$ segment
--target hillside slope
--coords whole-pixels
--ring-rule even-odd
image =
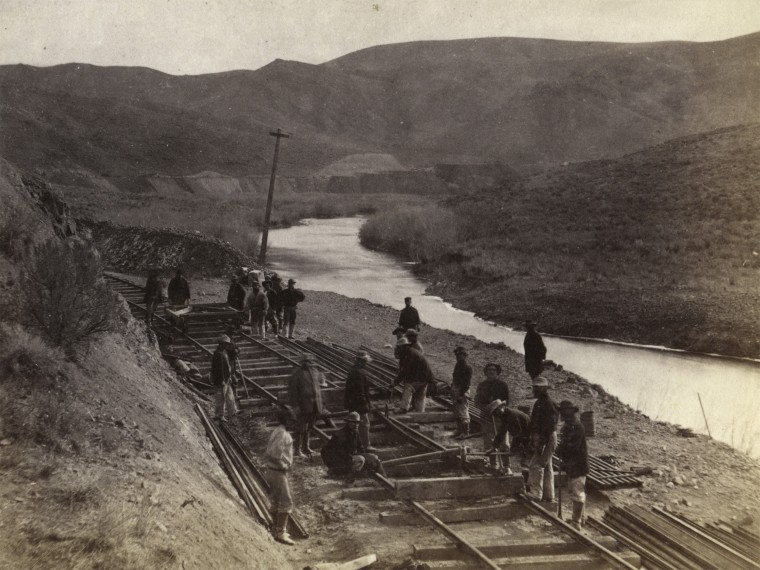
[[[280,127],[293,134],[281,159],[282,175],[309,175],[348,155],[374,153],[394,155],[404,166],[425,167],[439,163],[502,162],[525,172],[561,162],[617,156],[677,136],[754,121],[760,116],[760,33],[719,42],[626,44],[499,38],[399,44],[365,49],[321,65],[278,60],[258,70],[178,77],[143,68],[104,68],[76,63],[41,69],[22,65],[0,67],[1,124],[0,153],[15,163],[62,183],[149,190],[144,177],[159,174],[186,175],[207,171],[236,176],[266,173],[272,150],[271,128]]]
[[[436,283],[431,290],[489,319],[518,326],[527,316],[539,320],[542,331],[656,344],[679,348],[758,358],[760,354],[760,125],[754,124],[677,139],[616,160],[575,164],[533,177],[524,183],[449,201],[461,221],[460,238],[442,257],[420,268]]]

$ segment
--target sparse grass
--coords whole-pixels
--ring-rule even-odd
[[[34,215],[29,209],[10,204],[4,206],[5,211],[0,216],[0,251],[12,260],[17,261],[30,252],[34,242],[34,237],[42,225],[39,217]]]

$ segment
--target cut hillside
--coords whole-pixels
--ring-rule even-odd
[[[0,569],[34,568],[151,569],[168,568],[282,568],[288,565],[272,539],[249,515],[219,465],[193,408],[193,394],[184,389],[148,337],[144,324],[133,320],[124,302],[120,304],[115,325],[118,332],[103,334],[73,362],[59,349],[46,344],[22,307],[17,259],[28,256],[35,242],[71,231],[62,229],[65,211],[50,212],[52,191],[2,162],[0,227],[23,237],[18,248],[13,241],[3,241],[0,256],[0,493],[4,501],[0,516]]]
[[[722,41],[705,43],[675,42],[632,44],[501,38],[419,42],[367,48],[318,66],[279,59],[255,71],[243,70],[194,76],[173,76],[148,69],[71,64],[40,68],[23,65],[0,66],[1,123],[0,153],[15,163],[59,183],[150,192],[145,178],[157,174],[183,176],[208,171],[237,177],[267,173],[273,145],[269,130],[279,127],[291,133],[279,166],[283,176],[311,175],[345,157],[358,154],[391,154],[410,167],[430,167],[439,163],[503,162],[523,173],[564,162],[614,157],[678,136],[755,121],[760,114],[760,66],[760,33]]]
[[[558,334],[631,341],[697,351],[760,358],[760,125],[754,124],[678,139],[614,160],[569,165],[502,188],[451,200],[447,203],[459,220],[457,240],[434,260],[420,266],[420,271],[434,282],[431,291],[486,318],[514,326],[528,317],[539,320],[542,331]]]

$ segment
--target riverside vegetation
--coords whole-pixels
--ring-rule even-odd
[[[443,201],[436,207],[375,214],[360,231],[361,243],[419,262],[417,272],[432,281],[431,291],[488,319],[514,326],[529,317],[537,319],[545,332],[665,345],[675,348],[757,358],[760,354],[760,298],[757,285],[760,274],[760,200],[756,185],[760,175],[760,125],[748,125],[677,139],[618,159],[568,165],[526,179],[519,183]]]

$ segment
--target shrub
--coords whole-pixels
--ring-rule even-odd
[[[14,261],[18,261],[31,249],[34,239],[35,233],[39,230],[41,225],[40,220],[36,217],[27,209],[17,207],[9,205],[8,209],[0,220],[0,251]]]
[[[116,313],[116,298],[102,279],[99,255],[89,243],[79,238],[69,238],[63,241],[50,239],[34,248],[33,253],[23,260],[21,272],[21,287],[29,315],[36,321],[46,339],[55,345],[64,348],[70,355],[78,346],[86,346],[94,335],[111,330],[113,319]]]

